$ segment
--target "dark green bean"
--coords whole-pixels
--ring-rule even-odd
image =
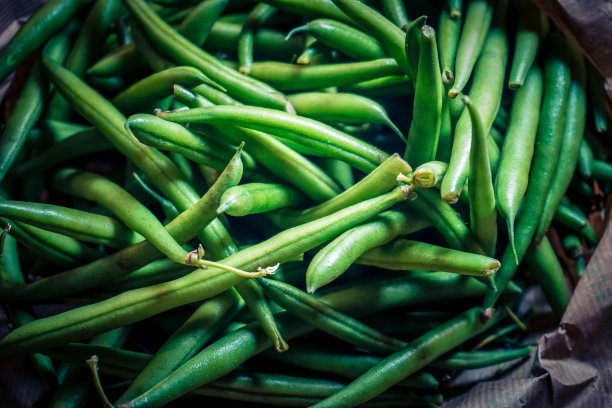
[[[520,348],[504,350],[480,351],[464,351],[452,352],[430,363],[428,366],[445,369],[472,369],[486,367],[526,357],[530,355],[533,350],[533,346],[525,346]]]
[[[404,45],[408,64],[407,65],[407,72],[410,77],[416,80],[418,72],[418,66],[420,57],[421,35],[422,27],[426,24],[427,16],[422,15],[403,28],[406,32]]]
[[[607,125],[605,105],[605,95],[602,77],[591,64],[587,64],[588,76],[587,74],[589,99],[592,103],[593,121],[597,132],[601,133],[605,133],[608,127]]]
[[[568,252],[568,255],[573,259],[581,258],[584,252],[582,243],[580,239],[575,235],[566,235],[563,239],[563,245],[564,249]]]
[[[104,77],[110,77],[118,75],[122,75],[131,72],[135,69],[146,66],[146,62],[142,59],[142,55],[138,52],[136,52],[134,43],[130,43],[125,45],[117,47],[98,60],[92,67],[87,70],[87,74]]]
[[[249,75],[253,60],[253,50],[256,33],[263,24],[276,12],[275,8],[264,3],[259,3],[250,12],[242,27],[241,32],[238,38],[238,42],[237,49],[239,65],[238,70],[245,75]]]
[[[452,86],[454,79],[454,73],[455,61],[461,28],[461,19],[452,16],[452,10],[447,11],[446,7],[441,10],[439,25],[438,26],[438,45],[442,74],[442,81],[447,85]]]
[[[302,15],[310,16],[318,18],[323,17],[344,22],[345,23],[354,23],[349,17],[329,0],[265,0],[264,2],[278,8]]]
[[[527,0],[520,0],[515,2],[517,14],[522,17],[517,20],[517,28],[514,53],[508,84],[509,88],[513,90],[519,89],[523,84],[536,57],[541,38],[545,32],[546,18],[535,4]]]
[[[200,47],[204,44],[217,20],[221,15],[229,3],[229,0],[208,0],[202,2],[191,11],[178,28],[179,32],[190,41]]]
[[[596,245],[599,239],[595,231],[589,222],[587,218],[579,209],[560,204],[558,205],[554,214],[554,220],[555,220],[561,223],[571,230],[578,233],[584,237],[590,245]]]
[[[594,156],[593,152],[587,141],[581,138],[581,142],[579,147],[577,169],[580,175],[587,180],[591,178]]]
[[[406,14],[405,8],[402,0],[382,0],[382,7],[385,14],[395,25],[401,28],[408,24],[410,22]]]
[[[374,98],[379,97],[404,96],[414,93],[414,86],[412,81],[406,76],[384,76],[379,78],[361,82],[340,88],[341,91],[361,94],[361,95]]]
[[[612,181],[612,166],[611,164],[601,160],[594,160],[592,167],[592,178],[606,182]]]

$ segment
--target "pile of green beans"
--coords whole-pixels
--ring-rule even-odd
[[[539,286],[557,320],[561,317],[599,239],[603,197],[612,187],[609,141],[612,133],[606,114],[602,78],[573,43],[528,0],[440,0],[432,2],[333,0],[51,0],[32,17],[0,53],[0,82],[17,69],[25,79],[14,80],[5,101],[0,148],[0,302],[14,329],[0,341],[0,355],[29,355],[45,390],[37,403],[57,407],[123,407],[160,407],[187,396],[201,403],[217,403],[219,398],[241,401],[248,406],[440,406],[459,371],[515,364],[535,352],[523,339],[534,314],[526,310],[523,295],[528,287]],[[61,305],[67,311],[42,317],[40,303]]]

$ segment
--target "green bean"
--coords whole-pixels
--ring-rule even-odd
[[[471,75],[475,65],[481,53],[484,49],[484,45],[487,37],[492,34],[487,34],[491,25],[494,13],[492,0],[471,0],[467,7],[465,21],[456,52],[454,79],[453,85],[448,94],[449,98],[454,98],[462,91]],[[505,9],[502,14],[505,19]]]
[[[330,0],[265,0],[264,2],[273,6],[279,9],[295,13],[299,15],[303,15],[318,18],[322,17],[340,21],[346,23],[353,24],[354,22]]]
[[[87,4],[90,0],[55,0],[49,2],[39,9],[22,27],[0,54],[0,82],[2,81],[25,60],[28,56],[48,39],[53,33],[61,28],[69,21],[79,8]]]
[[[250,183],[233,187],[229,189],[223,194],[217,213],[220,214],[224,212],[233,216],[244,216],[250,214],[262,213],[272,211],[281,208],[298,206],[304,202],[305,198],[299,191],[281,184],[259,183]]]
[[[517,22],[517,28],[514,55],[511,68],[508,85],[510,89],[515,90],[519,89],[523,84],[532,65],[535,60],[541,38],[545,30],[545,18],[538,7],[529,1],[524,0],[520,0],[515,3],[517,8],[517,12],[521,17]]]
[[[347,189],[353,186],[355,183],[352,167],[346,163],[342,161],[335,159],[327,158],[324,162],[324,168],[327,174],[329,175],[340,184],[342,188]]]
[[[592,171],[594,156],[593,152],[587,141],[582,139],[579,147],[577,169],[579,173],[582,177],[586,179],[590,179]]]
[[[135,270],[161,257],[160,253],[148,242],[141,243],[117,252],[107,257],[83,266],[35,282],[28,285],[21,290],[5,291],[0,291],[0,298],[13,301],[26,300],[38,300],[73,293],[105,283]],[[180,245],[192,239],[206,225],[214,219],[221,196],[227,188],[238,184],[242,174],[242,168],[239,155],[235,155],[226,169],[205,195],[193,206],[181,214],[165,227]]]
[[[170,282],[130,291],[91,305],[81,307],[47,318],[38,320],[12,332],[0,342],[0,350],[5,353],[26,352],[40,348],[47,348],[70,341],[86,338],[98,333],[135,322],[172,308],[214,296],[241,282],[245,277],[212,267],[206,270],[197,269],[189,275]],[[317,220],[282,232],[267,240],[236,253],[221,261],[224,265],[249,269],[282,262],[317,246],[357,224],[366,220],[400,201],[406,200],[406,187],[398,187],[391,192],[360,203]]]
[[[255,36],[260,26],[264,24],[276,12],[275,8],[264,3],[259,3],[250,12],[242,27],[241,32],[238,38],[238,46],[237,44],[239,66],[238,71],[246,75],[249,75],[251,66],[253,61],[253,51]]]
[[[303,118],[287,113],[270,109],[247,106],[212,106],[207,108],[192,109],[185,111],[171,112],[158,114],[161,118],[178,123],[210,123],[215,124],[230,121],[235,125],[262,131],[270,131],[278,135],[306,146],[314,148],[329,157],[339,158],[351,164],[362,171],[370,171],[387,157],[386,153],[360,140],[311,119]]]
[[[573,235],[566,235],[563,239],[563,248],[567,251],[570,258],[575,259],[582,257],[584,252],[583,247],[581,240],[577,236]]]
[[[127,401],[138,396],[154,386],[196,353],[205,344],[238,312],[242,303],[238,295],[233,289],[220,294],[204,302],[158,350],[155,355],[140,372],[125,392],[119,397],[118,402]]]
[[[383,58],[386,55],[380,45],[375,39],[359,30],[350,26],[334,20],[324,19],[313,20],[302,26],[297,27],[291,30],[287,37],[290,38],[297,32],[306,32],[314,37],[322,43],[341,52],[349,57],[359,61],[366,61]]]
[[[134,17],[158,48],[181,64],[193,67],[200,70],[207,76],[227,90],[231,94],[246,102],[282,110],[291,109],[284,96],[272,88],[247,76],[242,75],[220,63],[217,59],[204,51],[186,39],[164,22],[141,0],[125,0],[126,5]]]
[[[369,369],[381,361],[382,358],[371,354],[352,352],[348,352],[320,345],[312,346],[292,343],[291,349],[282,355],[276,355],[268,352],[264,353],[267,356],[279,361],[315,371],[330,373],[351,379],[357,378]],[[433,375],[423,371],[419,371],[403,380],[399,385],[425,389],[438,389],[439,383]]]
[[[376,123],[380,123],[388,126],[403,139],[402,133],[390,119],[384,107],[372,100],[358,95],[347,93],[337,93],[309,92],[290,95],[288,99],[294,107],[298,115],[306,116],[324,122],[337,122],[351,124],[360,124],[365,122]]]
[[[37,227],[69,236],[73,238],[86,241],[119,248],[142,241],[142,236],[126,227],[115,219],[105,216],[56,205],[1,199],[0,204],[0,216],[33,225]]]
[[[45,93],[45,82],[42,76],[40,62],[36,61],[32,67],[26,81],[23,86],[21,94],[13,110],[13,113],[8,120],[5,126],[0,144],[0,181],[2,180],[13,164],[22,150],[25,143],[28,133],[42,112]]]
[[[504,137],[497,128],[493,126],[490,130],[489,134],[490,138],[494,141],[499,150],[503,147]]]
[[[429,224],[422,219],[416,217],[405,211],[386,211],[366,223],[349,230],[339,236],[318,252],[310,263],[306,272],[306,290],[311,294],[321,287],[331,282],[343,273],[363,254],[368,250],[387,243],[401,234],[407,234],[423,228]]]
[[[495,206],[495,199],[486,142],[488,135],[476,106],[473,105],[469,98],[464,96],[463,100],[469,111],[472,123],[472,139],[470,151],[470,175],[468,179],[468,193],[470,205],[470,227],[486,254],[492,256],[495,252],[497,237],[497,216]]]
[[[149,391],[130,402],[132,408],[162,405],[195,388],[227,373],[247,359],[271,346],[271,342],[257,325],[247,325],[212,344],[197,355]],[[471,284],[465,279],[461,281],[442,272],[433,277],[421,275],[412,282],[397,280],[378,282],[372,285],[361,285],[326,295],[319,299],[342,312],[349,312],[356,314],[372,313],[401,305],[418,303],[432,298],[445,299],[483,292],[480,283]],[[311,326],[304,324],[285,312],[276,318],[285,338],[289,339],[312,330]],[[376,299],[375,304],[363,302],[363,298]],[[461,291],[456,285],[465,285]],[[478,322],[474,322],[478,328],[482,326]],[[453,348],[452,343],[449,348]]]
[[[403,28],[406,32],[404,45],[407,59],[408,76],[416,80],[418,72],[418,66],[420,57],[421,39],[421,33],[422,29],[426,24],[427,16],[422,15]]]
[[[586,125],[587,100],[586,95],[586,72],[583,58],[578,49],[572,48],[572,56],[571,73],[572,77],[567,102],[562,139],[557,161],[550,184],[534,239],[536,243],[544,237],[553,218],[556,208],[560,203],[569,186],[571,178],[575,171],[582,147],[587,144],[583,138]]]
[[[479,112],[483,121],[485,131],[487,135],[499,108],[503,88],[504,76],[508,53],[508,45],[504,27],[506,1],[497,2],[495,21],[486,37],[482,53],[475,70],[470,91],[470,97],[475,106],[479,106]],[[469,111],[463,110],[455,128],[452,152],[448,169],[441,186],[441,195],[443,200],[450,203],[456,203],[466,180],[469,170],[469,154],[472,136],[472,131]],[[488,1],[474,0],[471,5],[488,8]],[[458,80],[456,75],[455,82],[456,86]],[[482,25],[479,21],[478,28]]]
[[[184,263],[187,253],[176,241],[153,214],[130,194],[115,183],[99,175],[74,169],[64,169],[55,175],[52,184],[54,188],[62,192],[94,201],[110,210],[114,214],[127,226],[144,237],[156,248],[170,259],[178,263]]]
[[[530,355],[533,350],[533,346],[525,346],[520,348],[504,350],[478,351],[464,351],[452,352],[430,363],[429,366],[437,368],[448,369],[472,369],[486,367],[526,357]]]
[[[378,40],[383,49],[392,57],[402,69],[404,73],[408,73],[405,46],[404,44],[405,36],[402,30],[378,12],[370,7],[356,0],[332,0],[334,4],[356,22],[358,26]]]
[[[536,65],[530,69],[525,81],[525,86],[520,88],[514,96],[510,119],[510,124],[504,142],[500,166],[495,182],[495,190],[499,214],[506,219],[508,228],[509,240],[517,264],[518,258],[515,245],[514,230],[515,219],[526,190],[534,148],[539,118],[539,110],[542,99],[542,76],[540,68]]]
[[[192,133],[183,126],[160,119],[152,115],[142,114],[136,114],[129,117],[125,124],[125,128],[144,144],[160,149],[179,153],[198,164],[205,164],[216,169],[222,169],[235,152],[234,147],[212,140],[206,141]],[[255,165],[251,157],[241,152],[241,158],[244,158],[245,168],[253,169]]]
[[[49,133],[48,139],[51,144],[57,143],[86,130],[91,130],[92,127],[76,123],[67,122],[59,120],[48,119],[43,121],[44,125],[45,131]]]
[[[157,72],[169,69],[177,66],[174,62],[158,52],[154,45],[147,37],[144,31],[137,25],[133,25],[132,30],[134,41],[133,48],[133,52],[139,55],[145,64],[149,66],[153,72]]]
[[[435,329],[426,333],[412,342],[404,349],[388,357],[343,389],[314,406],[318,408],[342,406],[347,407],[352,407],[369,400],[383,392],[407,376],[415,372],[451,349],[492,326],[492,321],[497,322],[501,317],[498,312],[493,319],[486,323],[482,323],[479,316],[480,308],[476,307],[462,313]]]
[[[545,237],[538,243],[532,243],[525,256],[526,262],[533,275],[540,285],[548,302],[551,306],[555,315],[560,319],[568,305],[570,296],[563,270],[555,253],[548,239]]]
[[[135,69],[145,66],[145,61],[143,61],[142,56],[139,52],[136,52],[134,43],[130,43],[125,45],[117,47],[98,60],[94,65],[87,70],[87,74],[90,75],[105,77],[109,77],[126,74],[133,71]]]
[[[530,180],[518,217],[515,235],[515,244],[518,261],[522,259],[536,231],[537,225],[540,219],[545,199],[554,171],[559,152],[570,83],[570,73],[564,50],[566,46],[561,39],[555,38],[550,48],[545,62],[544,75],[544,97],[541,110],[533,162],[531,172],[534,176]],[[516,269],[516,262],[512,249],[507,247],[501,259],[502,265],[496,275],[495,281],[498,288],[497,292],[488,291],[485,296],[484,305],[485,309],[492,307],[504,288],[505,284],[511,277]]]
[[[355,319],[330,307],[325,303],[290,285],[274,280],[261,279],[260,282],[267,296],[290,313],[323,331],[356,346],[378,354],[387,355],[400,349],[407,344],[403,341],[390,337],[369,327]]]
[[[49,231],[30,225],[23,223],[10,221],[11,228],[10,234],[16,238],[20,243],[36,253],[60,265],[69,266],[75,266],[85,262],[96,260],[102,257],[102,253],[68,236]],[[0,219],[0,224],[4,227],[9,225],[9,221],[5,219]]]
[[[410,23],[408,18],[402,1],[400,0],[383,0],[382,5],[383,10],[385,15],[397,26],[401,28]]]
[[[451,86],[454,82],[454,77],[455,61],[461,28],[461,20],[453,16],[453,10],[448,11],[445,6],[441,11],[438,29],[438,45],[442,74],[442,81],[447,85]],[[452,1],[448,1],[449,6]]]
[[[179,278],[190,272],[192,268],[186,265],[180,265],[168,259],[160,259],[151,262],[148,264],[116,279],[114,279],[103,285],[101,288],[116,291],[121,291],[139,288],[145,286],[149,286]]]
[[[403,239],[398,239],[390,244],[369,250],[356,260],[357,264],[370,265],[393,270],[423,270],[452,272],[470,276],[492,276],[500,266],[499,261],[482,255],[459,251],[421,242]]]
[[[318,89],[334,86],[342,86],[370,80],[384,76],[402,74],[398,64],[392,59],[386,58],[371,61],[331,64],[326,64],[318,66],[304,66],[275,62],[264,62],[254,63],[251,69],[251,76],[270,84],[281,91],[300,91]]]
[[[138,142],[124,129],[125,117],[111,104],[69,72],[51,61],[43,60],[50,77],[57,87],[81,114],[101,131],[121,153],[125,155],[146,174],[149,179],[182,211],[197,202],[198,195],[188,183],[181,178],[179,170],[168,158],[158,151],[150,148]],[[203,243],[211,254],[221,255],[231,252],[226,243],[232,242],[224,228],[218,220],[213,220],[200,235]]]
[[[412,177],[413,182],[417,187],[428,188],[439,186],[444,175],[448,167],[448,163],[440,161],[431,161],[421,165],[414,170]]]
[[[416,77],[414,109],[404,157],[408,162],[415,166],[431,161],[435,159],[442,117],[442,85],[437,48],[435,38],[435,31],[430,26],[424,25],[421,30],[420,41],[420,55],[418,61],[418,73]]]
[[[134,113],[147,107],[152,101],[156,101],[172,94],[174,85],[177,84],[187,87],[193,87],[204,82],[210,83],[209,79],[197,69],[190,67],[175,67],[151,75],[137,82],[113,98],[111,101],[120,111],[128,113]]]
[[[204,44],[210,33],[216,20],[219,18],[229,3],[229,0],[210,0],[202,2],[191,11],[178,27],[178,31],[188,40],[200,47]]]
[[[84,77],[87,69],[95,60],[96,56],[101,50],[100,44],[103,40],[110,25],[119,15],[121,8],[121,2],[118,0],[97,0],[90,10],[72,47],[64,65],[69,70],[78,77]],[[47,118],[67,120],[72,115],[72,110],[68,102],[59,94],[55,93],[51,99],[47,113]]]
[[[348,92],[361,94],[361,95],[374,98],[379,97],[402,96],[408,95],[414,92],[414,86],[412,81],[406,76],[384,76],[379,78],[361,82],[340,88],[342,92]]]
[[[294,211],[285,210],[281,212],[270,214],[270,219],[279,224],[286,226],[293,226],[313,221],[321,217],[326,216],[334,212],[346,207],[357,203],[362,200],[368,199],[387,192],[396,186],[398,175],[404,173],[408,174],[411,170],[410,166],[395,153],[377,167],[360,181],[347,190],[328,200],[316,206],[304,210]]]
[[[597,234],[589,222],[587,218],[579,209],[573,208],[561,204],[557,206],[553,219],[564,225],[571,230],[578,233],[584,237],[590,245],[596,245],[599,240]]]
[[[604,161],[598,160],[594,160],[592,167],[592,178],[606,182],[612,181],[612,165]]]

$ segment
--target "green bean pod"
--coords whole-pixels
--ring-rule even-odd
[[[41,45],[56,31],[63,27],[81,7],[88,3],[90,0],[54,0],[49,2],[39,9],[22,27],[0,54],[0,83],[14,70],[37,48]]]
[[[188,40],[200,47],[204,44],[210,33],[215,23],[228,5],[229,0],[208,0],[202,2],[191,11],[178,27],[178,31]]]
[[[488,155],[486,144],[488,134],[485,130],[480,114],[469,98],[464,96],[463,100],[468,109],[472,123],[472,139],[470,151],[470,175],[468,179],[468,192],[470,207],[470,227],[487,255],[494,255],[497,239],[497,216],[495,206],[495,199]]]
[[[259,183],[249,183],[229,188],[223,195],[217,212],[218,214],[225,213],[237,217],[252,214],[268,212],[281,208],[298,206],[305,201],[305,197],[298,191],[290,187],[281,184]]]
[[[536,65],[530,69],[525,80],[525,86],[518,89],[514,96],[510,117],[510,123],[504,141],[500,165],[495,181],[495,192],[499,214],[507,220],[510,245],[516,257],[514,231],[515,218],[526,191],[534,148],[542,98],[543,79],[540,68]],[[518,256],[515,260],[518,264]]]
[[[587,111],[586,86],[586,71],[583,58],[577,49],[573,49],[571,72],[572,77],[567,100],[565,119],[559,155],[542,211],[541,217],[534,238],[536,243],[543,239],[552,221],[556,208],[560,204],[563,197],[568,188],[581,156],[582,146],[589,146],[583,138],[585,132]],[[591,153],[591,164],[592,162],[592,151]]]
[[[456,53],[454,79],[453,86],[448,92],[449,98],[454,98],[462,91],[472,74],[472,71],[483,49],[493,18],[494,11],[492,0],[471,0],[468,5],[466,15]],[[505,9],[503,13],[503,18],[505,18]]]
[[[475,70],[470,91],[470,99],[478,107],[487,135],[499,108],[504,82],[505,69],[508,56],[508,45],[505,30],[505,0],[497,3],[495,21],[488,34]],[[441,186],[441,195],[443,200],[451,204],[457,202],[460,194],[469,172],[469,154],[472,136],[472,129],[469,111],[464,109],[455,127],[452,151],[448,169]],[[478,4],[483,7],[489,7],[488,0],[482,1],[478,0],[469,4]],[[480,21],[477,26],[481,26]],[[455,80],[457,85],[457,76]]]
[[[274,214],[270,214],[270,218],[274,221],[284,226],[293,226],[313,221],[366,199],[369,199],[385,193],[398,185],[397,179],[399,174],[408,174],[411,170],[410,166],[395,153],[387,159],[361,180],[350,188],[330,199],[316,206],[304,210],[296,211],[291,211],[287,210]]]
[[[451,272],[471,276],[489,277],[493,275],[500,266],[499,261],[482,255],[459,251],[426,243],[403,239],[398,239],[390,244],[369,250],[357,259],[356,263],[364,265],[370,265],[393,270],[422,270]]]
[[[528,184],[516,227],[515,244],[517,257],[520,262],[531,242],[540,219],[545,200],[556,165],[563,131],[563,126],[570,83],[570,74],[569,67],[565,54],[566,43],[557,37],[553,39],[544,67],[544,97],[541,110],[533,162],[531,172],[533,176]],[[505,285],[510,279],[516,269],[516,262],[512,248],[507,247],[501,260],[503,264],[494,278],[499,291],[495,292],[490,291],[485,295],[484,304],[485,309],[492,308]]]
[[[380,214],[369,222],[353,228],[340,235],[317,253],[310,263],[306,272],[306,288],[308,293],[312,294],[319,288],[331,282],[343,273],[362,255],[368,250],[387,243],[401,234],[407,234],[426,227],[429,223],[405,211],[392,210]]]
[[[384,13],[387,17],[390,20],[397,26],[401,28],[410,23],[410,21],[407,16],[402,0],[382,0],[382,8]]]
[[[412,180],[416,187],[429,188],[440,185],[449,164],[441,161],[431,161],[421,165],[415,169],[412,175]]]
[[[324,161],[324,168],[327,174],[331,176],[335,180],[345,189],[352,187],[355,183],[353,171],[352,167],[344,162],[338,160],[329,158]]]
[[[413,165],[417,166],[435,159],[442,118],[442,94],[443,90],[434,29],[424,24],[421,30],[420,43],[420,54],[418,62],[418,73],[416,77],[415,96],[413,115],[404,155],[404,159]]]
[[[611,164],[601,160],[594,160],[592,167],[592,177],[597,180],[602,180],[600,181],[608,182],[612,181],[612,166]]]
[[[380,45],[375,39],[359,30],[338,21],[326,19],[313,20],[302,26],[297,27],[291,30],[287,37],[288,38],[299,32],[306,32],[330,48],[338,50],[349,57],[359,61],[366,61],[383,58],[387,56]]]
[[[269,4],[279,9],[286,10],[300,15],[304,15],[318,18],[322,17],[340,21],[346,23],[352,24],[354,23],[350,17],[341,10],[330,0],[265,0],[265,3]]]
[[[429,366],[437,368],[459,370],[472,369],[486,367],[511,361],[529,356],[533,352],[534,346],[525,346],[518,348],[503,350],[479,351],[464,351],[452,352],[430,363]]]
[[[579,209],[570,207],[566,205],[561,204],[558,205],[554,214],[554,220],[555,220],[561,223],[571,230],[578,233],[584,237],[590,245],[597,245],[599,239],[597,234],[590,223],[587,218]]]
[[[44,64],[49,76],[56,86],[81,114],[102,132],[119,151],[127,157],[146,174],[149,179],[181,210],[185,210],[197,202],[199,197],[188,182],[183,179],[177,167],[163,154],[140,143],[130,135],[124,127],[125,117],[110,103],[68,71],[57,64],[45,59]],[[231,253],[227,243],[232,241],[223,226],[218,220],[213,220],[200,235],[202,242],[207,248],[208,253],[220,255]]]
[[[359,378],[340,391],[313,406],[317,408],[335,407],[339,406],[348,407],[356,406],[375,397],[403,379],[407,376],[417,371],[453,348],[487,329],[500,319],[499,313],[486,323],[482,323],[479,316],[480,308],[476,307],[462,313],[435,329],[414,340],[404,349],[386,358]]]
[[[167,376],[176,368],[194,355],[199,350],[238,312],[242,303],[237,293],[232,289],[209,299],[200,306],[194,312],[171,337],[166,340],[153,357],[141,371],[128,388],[119,398],[117,402],[127,401],[145,392]]]
[[[69,236],[73,238],[118,248],[134,244],[143,240],[141,235],[133,231],[115,219],[110,217],[57,205],[9,200],[0,200],[0,216],[33,225],[37,227]]]
[[[135,322],[172,308],[212,297],[243,281],[245,277],[212,267],[206,270],[198,269],[183,278],[161,284],[130,291],[100,302],[32,322],[13,332],[0,341],[0,351],[6,353],[27,352],[85,338],[108,330]],[[375,198],[367,200],[310,223],[286,230],[261,243],[242,250],[221,261],[224,265],[246,269],[254,269],[261,265],[272,265],[283,262],[319,245],[331,238],[385,210],[391,206],[406,199],[407,193],[405,187],[397,187],[393,191]]]
[[[264,353],[268,357],[303,368],[310,370],[334,374],[346,378],[353,379],[357,378],[382,360],[382,358],[368,353],[360,353],[327,347],[321,345],[311,346],[303,344],[292,344],[292,348],[282,355],[276,355],[269,352]],[[399,385],[424,389],[437,389],[439,385],[438,380],[432,375],[424,371],[420,371],[403,380]]]
[[[339,158],[359,169],[366,172],[371,171],[387,157],[386,153],[360,140],[314,120],[270,109],[247,106],[213,106],[206,108],[202,108],[166,113],[162,112],[159,117],[177,123],[207,123],[216,124],[231,121],[232,124],[266,132],[270,132],[316,150],[329,157]]]
[[[594,157],[593,151],[586,140],[581,140],[578,153],[578,161],[577,166],[578,171],[583,178],[587,180],[591,178],[592,169],[593,165]]]
[[[602,133],[606,132],[608,127],[606,118],[605,95],[602,77],[592,65],[593,64],[587,64],[587,68],[588,76],[587,74],[589,99],[592,103],[593,121],[597,132]]]
[[[357,0],[332,0],[334,4],[351,18],[367,33],[373,36],[380,44],[387,54],[394,58],[397,63],[402,69],[404,73],[409,73],[404,42],[405,36],[402,30],[377,11]]]
[[[161,257],[161,253],[148,242],[143,242],[136,245],[126,248],[111,255],[88,264],[39,280],[28,285],[19,290],[5,291],[0,291],[0,299],[6,299],[11,301],[30,300],[35,301],[77,292],[89,288],[101,285],[135,270]],[[193,238],[208,224],[216,217],[216,208],[223,193],[227,188],[237,185],[242,175],[242,166],[240,157],[237,153],[207,193],[194,205],[171,221],[166,227],[174,239],[180,244],[184,244]]]
[[[441,12],[438,28],[438,45],[442,75],[442,81],[447,85],[451,86],[454,82],[454,77],[455,61],[459,40],[461,28],[461,20],[453,17],[449,11],[444,7]]]
[[[102,176],[92,173],[71,169],[64,169],[55,175],[52,184],[54,188],[62,192],[97,202],[111,211],[127,226],[144,237],[156,248],[170,259],[178,263],[184,263],[187,252],[176,241],[153,214],[143,205],[139,202],[128,192],[116,184]]]
[[[111,51],[98,60],[94,65],[87,70],[87,74],[90,75],[102,77],[110,77],[118,75],[122,75],[131,72],[135,69],[146,66],[146,61],[144,61],[141,54],[136,49],[134,43],[130,43],[116,48]]]
[[[421,33],[422,27],[426,24],[427,16],[422,15],[402,29],[406,32],[404,45],[408,64],[407,63],[408,75],[416,81],[420,56],[421,38]]]
[[[260,279],[259,281],[268,297],[294,315],[323,331],[356,346],[378,354],[387,355],[404,347],[406,343],[377,331],[351,317],[332,308],[325,303],[290,285],[270,279]]]
[[[177,66],[174,62],[158,52],[154,45],[147,37],[143,30],[137,25],[133,25],[132,31],[134,42],[133,48],[134,52],[140,55],[142,61],[151,68],[152,71],[157,72],[169,69]]]
[[[355,84],[344,86],[339,89],[343,92],[348,92],[360,94],[363,96],[374,98],[380,97],[405,96],[414,93],[414,86],[412,81],[406,76],[399,76],[384,76],[379,78],[361,82]]]
[[[241,32],[238,38],[238,43],[237,48],[239,65],[238,70],[245,75],[249,75],[251,66],[253,62],[253,50],[256,33],[261,25],[262,25],[276,12],[275,8],[264,3],[259,3],[250,12],[242,27]]]
[[[4,218],[0,218],[0,227],[5,228],[10,224],[11,226],[10,233],[18,242],[44,258],[62,266],[76,266],[85,262],[92,261],[103,256],[101,252],[94,250],[85,244],[71,237],[53,232],[24,223],[12,221],[10,222]]]
[[[129,290],[152,285],[179,278],[191,272],[192,268],[186,265],[180,265],[168,259],[160,259],[151,262],[148,264],[116,279],[111,280],[107,283],[101,286],[102,289],[107,289],[116,292]]]
[[[291,110],[284,96],[272,88],[250,77],[244,76],[220,63],[217,59],[204,51],[179,34],[156,15],[143,0],[125,0],[126,5],[134,17],[156,46],[179,63],[201,70],[203,74],[226,89],[231,94],[247,103],[283,110]]]
[[[540,285],[548,302],[552,308],[555,315],[560,320],[569,302],[570,294],[566,281],[564,273],[557,256],[548,239],[545,237],[538,243],[533,243],[527,251],[525,257],[528,266],[536,280]]]
[[[532,2],[525,0],[520,0],[515,3],[518,15],[522,16],[517,21],[517,28],[514,54],[508,83],[509,88],[513,90],[519,89],[523,84],[536,57],[541,38],[544,33],[544,26],[545,18],[541,13],[540,9]]]
[[[563,239],[563,246],[565,250],[572,259],[576,259],[582,257],[584,253],[583,246],[581,240],[575,235],[566,235]]]
[[[251,76],[267,83],[282,91],[301,91],[326,88],[327,87],[348,85],[390,75],[400,75],[401,71],[396,61],[388,58],[384,58],[371,61],[303,66],[278,62],[262,62],[254,63],[251,69]]]
[[[349,124],[378,123],[386,125],[392,129],[400,138],[404,138],[401,132],[390,119],[384,107],[372,100],[355,94],[345,93],[340,93],[308,92],[289,95],[288,99],[294,107],[298,115],[309,117],[324,122],[337,122]]]
[[[119,110],[125,113],[133,113],[146,108],[153,102],[171,95],[176,84],[189,88],[196,86],[204,82],[212,84],[210,80],[196,68],[186,67],[176,67],[155,73],[137,82],[113,98],[111,101]]]

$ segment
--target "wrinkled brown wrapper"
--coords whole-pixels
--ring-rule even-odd
[[[496,376],[496,367],[467,371],[450,383],[456,385],[475,383],[467,392],[446,401],[441,408],[552,408],[571,407],[612,408],[612,228],[608,227],[575,290],[568,307],[557,329],[546,334],[539,338],[536,349],[529,360],[521,363],[500,379],[486,380]],[[537,5],[574,41],[603,76],[608,97],[612,100],[612,0],[533,0]],[[8,403],[20,406],[19,401],[31,400],[32,395],[24,395]],[[3,32],[3,44],[13,34]],[[36,381],[31,378],[22,382]]]

